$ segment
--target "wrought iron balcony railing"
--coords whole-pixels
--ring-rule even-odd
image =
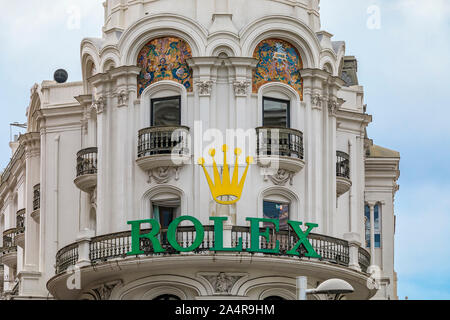
[[[358,250],[358,257],[359,265],[361,269],[362,272],[366,273],[369,266],[370,266],[371,258],[370,254],[368,251],[361,247],[359,247]]]
[[[189,155],[189,149],[188,140],[189,128],[184,126],[157,126],[140,130],[138,136],[138,158],[142,158],[147,156],[175,154],[180,155]]]
[[[321,261],[326,261],[346,266],[349,264],[349,246],[347,241],[327,236],[316,234],[309,234],[308,238],[314,249],[321,257]],[[299,240],[297,235],[289,230],[287,231],[281,231],[277,233],[273,230],[271,230],[271,240],[269,243],[261,238],[260,243],[260,247],[263,249],[275,249],[277,239],[279,242],[280,253],[275,255],[286,255],[287,251],[291,250]],[[238,243],[238,239],[241,237],[243,241],[243,248],[245,249],[250,248],[250,227],[233,227],[232,232],[232,243],[235,247]],[[303,257],[306,252],[303,246],[300,250],[300,257]],[[266,230],[261,229],[261,233]]]
[[[36,185],[35,185],[33,189],[33,211],[40,209],[40,184]]]
[[[77,177],[79,177],[85,175],[97,174],[97,158],[98,148],[95,147],[91,148],[84,149],[78,152],[77,157]]]
[[[131,231],[126,231],[92,238],[89,245],[89,259],[92,264],[104,262],[113,259],[123,259],[127,257],[127,253],[131,251]],[[344,266],[348,266],[350,261],[349,246],[347,241],[323,235],[313,234],[309,234],[308,238],[314,249],[321,257],[320,261],[323,261]],[[274,254],[280,256],[287,256],[287,251],[291,250],[298,241],[297,235],[290,231],[281,231],[276,233],[272,230],[271,241],[268,243],[261,238],[260,243],[260,248],[265,249],[274,248],[277,239],[280,244],[280,253]],[[70,266],[74,266],[77,262],[79,258],[78,244],[74,243],[62,249],[57,253],[56,260],[56,274],[64,273]],[[174,250],[167,240],[167,230],[162,230],[159,237],[162,246],[166,251],[163,253],[154,253],[151,242],[145,239],[141,241],[141,250],[144,251],[144,256],[177,254],[178,252]],[[186,248],[192,245],[196,236],[196,232],[194,227],[179,227],[177,230],[177,241],[181,246]],[[243,241],[243,248],[244,250],[250,247],[250,228],[234,226],[231,232],[232,245],[235,247],[240,236]],[[214,247],[214,226],[204,226],[204,240],[195,252],[199,254],[205,254],[210,252],[210,248]],[[358,262],[363,270],[367,270],[367,261],[370,261],[370,255],[366,250],[360,251]],[[296,259],[314,259],[304,257],[305,251],[302,247],[299,252],[300,256]],[[143,230],[144,233],[151,230]]]
[[[3,246],[0,251],[4,254],[8,253],[15,252],[17,251],[17,247],[16,238],[18,233],[18,229],[16,228],[10,228],[12,229],[5,230],[3,233]]]
[[[17,234],[24,233],[25,229],[25,209],[24,209],[17,211],[16,220]]]
[[[348,179],[350,179],[350,164],[349,155],[346,153],[337,150],[336,155],[336,173],[337,177],[342,177]]]
[[[256,128],[257,136],[257,156],[279,156],[295,158],[303,160],[304,159],[303,132],[293,129],[272,127],[260,127]]]

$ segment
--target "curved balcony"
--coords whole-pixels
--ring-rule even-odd
[[[305,164],[304,159],[303,132],[294,129],[271,127],[260,127],[256,128],[257,138],[257,162],[259,166],[274,169],[282,169],[296,173],[301,171]]]
[[[130,231],[115,233],[97,237],[71,244],[58,252],[56,258],[56,274],[47,284],[48,289],[59,299],[77,299],[76,292],[66,289],[67,278],[72,275],[72,267],[77,265],[82,273],[82,288],[87,288],[92,284],[98,283],[100,278],[104,281],[112,281],[125,275],[134,274],[138,277],[144,277],[150,274],[185,273],[187,269],[199,271],[218,270],[235,270],[241,273],[256,272],[263,275],[272,276],[276,274],[294,278],[300,273],[320,281],[335,277],[344,279],[353,285],[355,289],[354,299],[366,299],[376,294],[365,285],[369,275],[354,269],[351,265],[359,264],[362,270],[366,270],[370,255],[366,250],[355,247],[357,254],[352,254],[352,248],[347,241],[319,234],[309,234],[308,238],[315,251],[320,255],[321,259],[305,257],[306,250],[301,246],[298,250],[299,256],[288,255],[287,252],[296,245],[298,238],[294,232],[286,231],[275,232],[271,230],[271,242],[260,239],[260,249],[273,249],[278,239],[280,246],[280,252],[275,254],[247,252],[251,240],[250,227],[233,227],[224,231],[224,239],[228,239],[229,246],[236,246],[239,238],[242,238],[243,252],[210,252],[215,243],[214,226],[204,226],[204,238],[200,246],[193,252],[181,253],[174,250],[167,240],[167,230],[162,230],[158,238],[166,252],[162,253],[154,253],[151,241],[143,238],[140,247],[145,253],[135,256],[128,256],[132,243]],[[195,227],[178,227],[177,232],[177,242],[183,247],[191,247],[196,237]],[[143,233],[150,232],[143,229]],[[352,261],[353,257],[359,261]]]
[[[184,126],[157,126],[140,130],[138,136],[138,144],[137,163],[145,172],[160,167],[179,167],[189,163],[190,159],[189,140],[188,141],[189,128]]]
[[[17,264],[17,244],[16,239],[18,230],[17,228],[13,228],[7,230],[3,232],[3,246],[4,247],[0,248],[1,259],[0,263],[4,264],[13,269]]]
[[[17,245],[23,248],[24,248],[25,242],[25,209],[24,209],[17,211],[16,220],[16,225],[17,229],[16,240]]]
[[[352,184],[350,177],[350,162],[348,154],[337,150],[336,155],[336,166],[337,196],[339,197],[347,192],[350,188]]]
[[[77,177],[74,182],[78,188],[85,192],[90,192],[96,187],[97,183],[97,157],[98,149],[95,147],[91,148],[84,149],[78,152],[77,157],[77,168],[76,166],[77,173]]]

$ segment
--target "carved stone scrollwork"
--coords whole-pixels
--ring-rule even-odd
[[[200,81],[196,82],[197,88],[198,88],[198,92],[200,96],[210,96],[212,91],[213,83],[215,82],[208,80],[210,81]]]
[[[243,278],[246,274],[237,274],[220,272],[215,274],[213,273],[205,273],[200,275],[210,283],[214,290],[214,294],[225,295],[230,295],[233,287],[239,279]]]
[[[239,97],[243,97],[247,96],[248,92],[248,89],[251,83],[249,82],[251,81],[235,81],[233,84],[235,95]]]
[[[289,182],[292,187],[293,183],[293,179],[295,175],[295,173],[287,170],[281,169],[279,169],[276,174],[268,176],[271,181],[276,185],[280,186],[284,186],[289,180]]]
[[[179,175],[180,167],[159,167],[149,171],[148,174],[149,180],[148,178],[148,183],[151,183],[152,179],[153,178],[157,184],[163,184],[168,183],[173,177],[177,182],[179,179]]]

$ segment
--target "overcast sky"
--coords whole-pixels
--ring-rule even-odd
[[[400,190],[396,197],[397,228],[395,254],[399,297],[414,299],[450,299],[450,217],[450,128],[448,124],[450,113],[449,81],[450,67],[450,0],[321,0],[322,28],[335,35],[333,40],[346,40],[347,55],[356,55],[359,63],[359,81],[365,88],[365,97],[368,109],[374,120],[367,131],[376,144],[399,151],[401,155],[401,167]],[[26,122],[25,112],[29,102],[30,89],[34,83],[51,78],[57,68],[65,68],[69,73],[69,81],[81,80],[80,56],[80,42],[83,37],[100,37],[103,20],[102,0],[36,0],[20,1],[0,0],[3,15],[0,21],[0,42],[2,46],[0,53],[0,167],[6,167],[11,156],[8,144],[10,137],[10,122]]]

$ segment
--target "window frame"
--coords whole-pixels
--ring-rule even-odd
[[[286,118],[286,127],[279,127],[281,128],[285,128],[290,129],[291,127],[291,101],[282,99],[263,96],[262,99],[262,123],[264,128],[266,126],[265,119],[265,101],[270,101],[274,102],[285,103],[287,104],[287,108],[286,113],[287,113]]]
[[[177,96],[172,96],[157,98],[150,98],[150,126],[153,127],[157,127],[154,123],[154,104],[157,102],[172,100],[176,100],[177,98],[179,105],[178,113],[179,121],[178,126],[181,126],[181,120],[182,112],[181,110],[182,106],[181,101],[182,103],[181,95],[175,95]]]
[[[292,206],[290,201],[278,201],[265,198],[263,198],[263,204],[262,208],[263,210],[262,215],[263,213],[263,218],[267,218],[266,217],[264,213],[264,203],[266,202],[279,205],[287,205],[288,207],[288,216],[287,220],[288,222],[291,218],[291,214]],[[289,224],[286,222],[287,229],[289,229]],[[280,222],[279,216],[277,220]],[[279,225],[280,229],[281,231],[281,225]]]

